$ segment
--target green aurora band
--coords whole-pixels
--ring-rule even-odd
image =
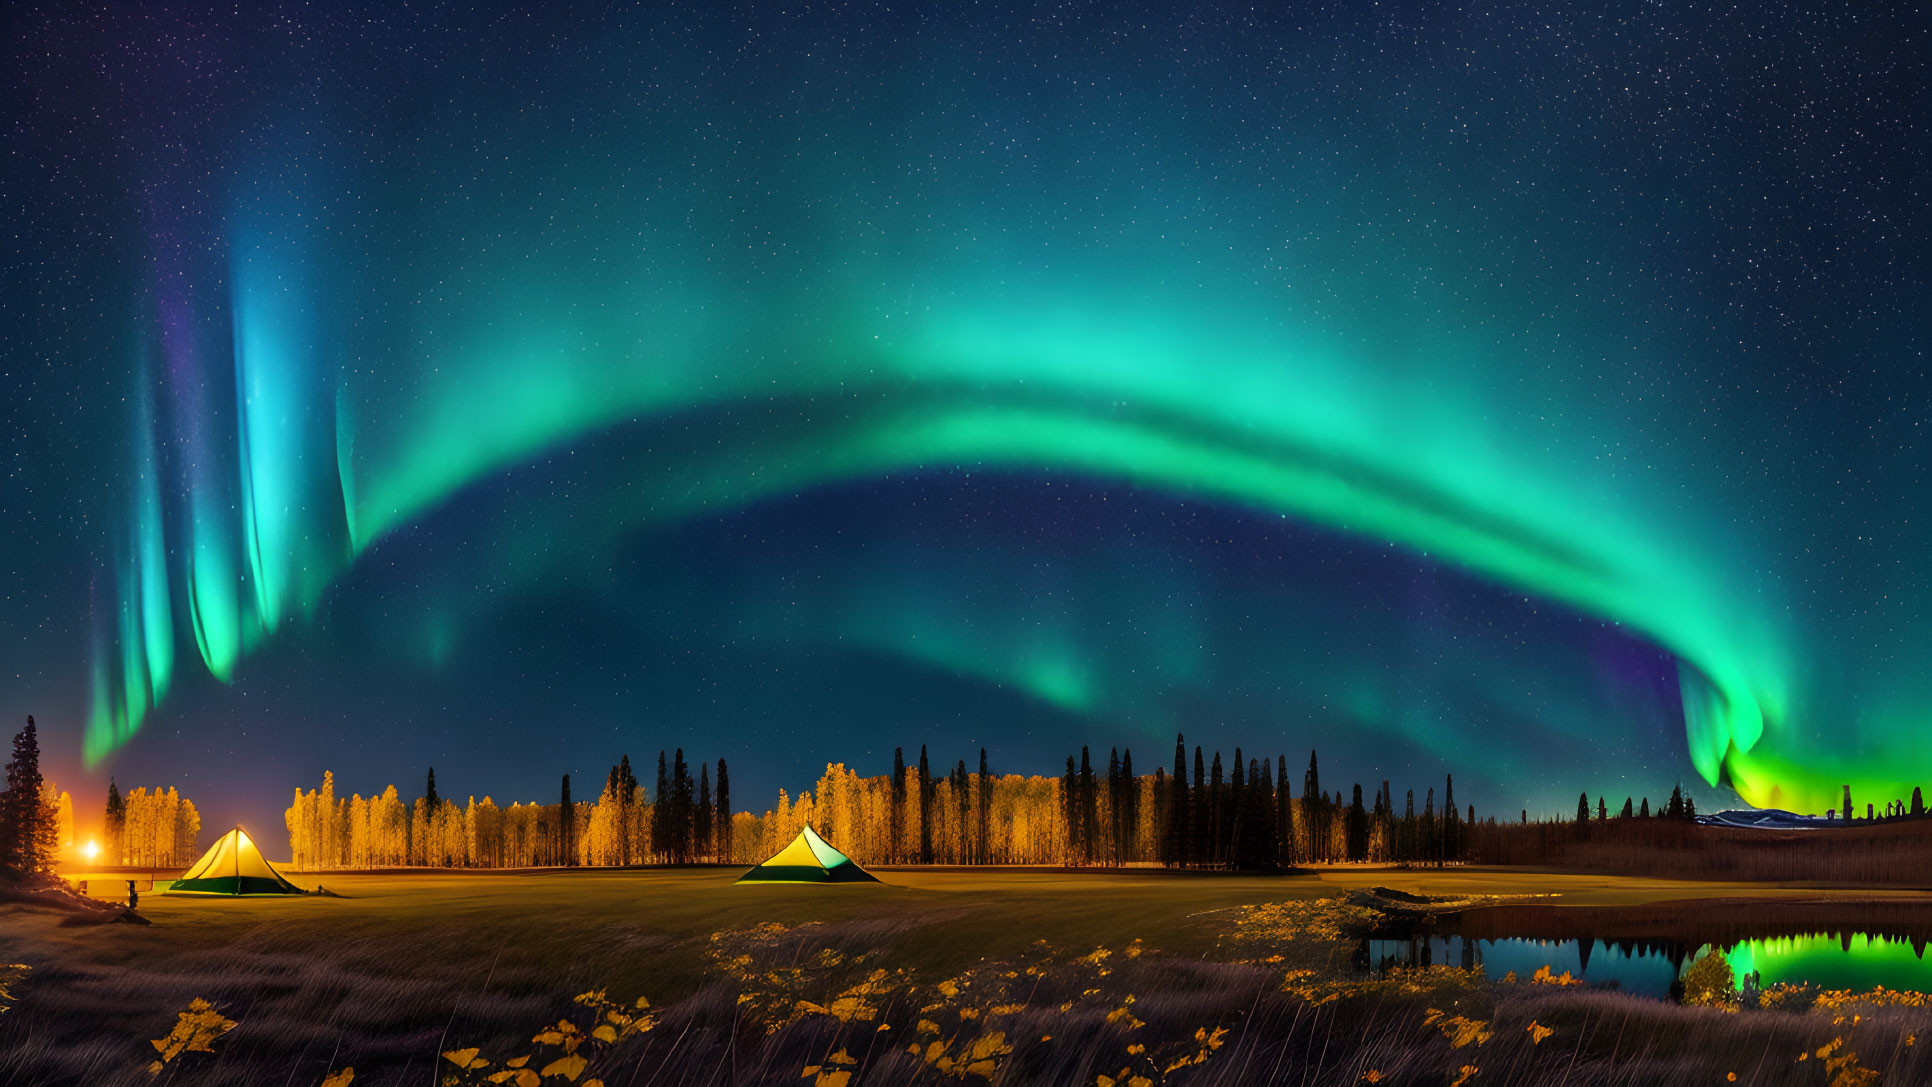
[[[1297,519],[1464,568],[1485,580],[1625,627],[1677,656],[1691,765],[1756,804],[1823,809],[1843,783],[1889,787],[1928,766],[1876,766],[1855,749],[1822,759],[1794,722],[1803,692],[1796,633],[1775,573],[1708,470],[1669,443],[1670,424],[1592,414],[1635,354],[1671,351],[1669,338],[1611,347],[1628,299],[1585,300],[1549,322],[1550,297],[1588,297],[1584,281],[1500,258],[1464,268],[1484,225],[1524,203],[1521,182],[1482,191],[1438,233],[1367,227],[1422,193],[1470,187],[1482,154],[1422,128],[1386,180],[1338,151],[1303,156],[1294,137],[1333,125],[1319,102],[1209,127],[1191,121],[1204,91],[1112,72],[1105,55],[1071,46],[1024,114],[1094,119],[1041,138],[1008,113],[999,79],[951,57],[973,27],[933,25],[848,65],[878,75],[861,89],[817,72],[809,27],[769,58],[708,63],[702,50],[668,24],[611,31],[584,50],[622,71],[642,65],[713,92],[611,95],[595,62],[518,74],[504,100],[542,96],[543,109],[483,109],[488,140],[452,121],[292,104],[243,144],[207,152],[239,162],[211,247],[227,254],[220,292],[205,283],[200,313],[224,314],[233,343],[142,379],[201,390],[232,369],[232,402],[141,417],[135,477],[155,480],[154,447],[203,449],[180,496],[134,487],[111,600],[97,601],[88,765],[124,746],[167,695],[177,639],[225,682],[267,638],[309,617],[358,558],[477,483],[625,428],[703,420],[702,440],[658,450],[651,472],[611,482],[586,537],[911,469],[1040,469]],[[1076,710],[1095,700],[1075,661],[1043,661],[997,679]],[[500,75],[481,53],[448,62],[469,74]],[[1549,178],[1569,184],[1563,155],[1550,155]],[[1569,244],[1608,243],[1615,223]],[[1262,70],[1237,50],[1220,63]]]

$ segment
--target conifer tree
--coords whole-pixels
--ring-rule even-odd
[[[1066,845],[1066,863],[1071,865],[1078,859],[1080,835],[1079,818],[1079,780],[1077,766],[1073,755],[1069,754],[1066,759],[1061,791],[1061,805]]]
[[[570,774],[562,775],[557,833],[559,861],[563,866],[574,866],[576,862],[575,813],[571,795]]]
[[[1587,824],[1589,820],[1590,816],[1589,806],[1587,798],[1587,794],[1580,794],[1576,817],[1577,824]]]
[[[1188,808],[1189,804],[1184,735],[1177,733],[1172,775],[1169,780],[1169,793],[1167,817],[1162,844],[1162,860],[1169,865],[1183,866],[1186,861],[1184,841],[1185,830],[1189,822]]]
[[[1278,849],[1278,863],[1287,866],[1293,865],[1298,859],[1296,852],[1296,830],[1294,820],[1292,796],[1284,754],[1277,755],[1276,793]]]
[[[728,767],[725,758],[719,757],[715,795],[717,852],[721,860],[727,863],[734,863],[733,838],[733,813],[730,805]]]
[[[125,863],[124,845],[125,839],[126,804],[112,776],[104,814],[105,855],[108,863],[117,865]]]
[[[1079,848],[1084,861],[1090,864],[1094,861],[1097,829],[1097,789],[1088,746],[1082,745],[1078,783],[1079,825]]]
[[[887,856],[889,862],[896,863],[903,859],[906,808],[907,770],[903,755],[903,748],[895,746],[892,777],[889,820],[890,826],[890,836]]]
[[[431,811],[434,812],[440,808],[441,800],[437,790],[436,781],[433,766],[429,766],[427,774],[426,787],[424,797]]]
[[[1326,842],[1326,815],[1321,810],[1321,795],[1317,755],[1312,749],[1308,767],[1305,775],[1302,796],[1302,813],[1309,838],[1310,850],[1309,859],[1316,862],[1325,861],[1327,857]]]
[[[1217,797],[1207,777],[1201,746],[1197,744],[1194,749],[1193,772],[1194,790],[1190,813],[1188,854],[1190,866],[1204,866],[1211,863],[1209,843]]]
[[[29,714],[24,729],[14,737],[11,760],[6,767],[6,789],[0,796],[0,865],[25,873],[36,873],[49,870],[54,860],[52,844],[55,832],[42,795],[44,781],[39,765],[39,751],[35,719]]]
[[[1357,783],[1353,787],[1352,800],[1347,812],[1346,832],[1345,836],[1348,861],[1361,861],[1366,859],[1367,851],[1368,825],[1367,814],[1363,805],[1361,784]]]
[[[713,841],[713,818],[712,797],[708,764],[701,763],[694,823],[695,859],[706,859],[710,853]]]
[[[926,745],[922,744],[918,766],[918,807],[920,818],[920,835],[919,864],[933,864],[933,844],[931,808],[937,785],[931,777]]]
[[[672,858],[672,837],[673,815],[666,753],[660,748],[654,791],[652,795],[651,830],[653,850],[661,860],[669,862]]]
[[[682,747],[675,749],[673,759],[672,797],[671,802],[673,823],[670,829],[672,845],[678,863],[689,863],[692,851],[692,817],[694,805],[694,790]]]
[[[991,803],[993,787],[986,750],[983,746],[979,754],[977,809],[977,827],[974,857],[978,863],[988,863],[990,859]]]

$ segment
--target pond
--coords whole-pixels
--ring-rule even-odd
[[[1820,988],[1866,990],[1878,987],[1932,993],[1932,963],[1924,954],[1932,934],[1932,904],[1753,903],[1747,900],[1614,909],[1576,909],[1554,906],[1498,907],[1396,923],[1362,941],[1357,964],[1378,974],[1395,965],[1448,965],[1480,969],[1493,980],[1512,973],[1525,981],[1541,970],[1643,995],[1666,997],[1688,966],[1707,953],[1724,955],[1740,985],[1754,972],[1761,987],[1807,984]]]

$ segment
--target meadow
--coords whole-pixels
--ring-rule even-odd
[[[1275,877],[1112,871],[882,870],[885,886],[733,886],[739,868],[511,873],[297,874],[341,897],[222,900],[143,895],[148,925],[65,926],[57,914],[0,912],[0,962],[25,966],[0,984],[0,1084],[542,1084],[955,1083],[1157,1084],[1852,1083],[1932,1081],[1916,1037],[1932,1018],[1912,995],[1809,994],[1770,1012],[1683,1006],[1535,978],[1499,983],[1443,966],[1366,980],[1349,970],[1353,934],[1375,917],[1359,892],[1377,886],[1431,896],[1558,896],[1533,901],[1592,907],[1750,899],[1932,903],[1920,893],[1688,882],[1524,870],[1339,868]]]

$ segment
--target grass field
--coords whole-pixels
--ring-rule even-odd
[[[572,1081],[569,1061],[544,1082],[687,1083],[848,1082],[1090,1083],[1124,1070],[1151,1083],[1356,1083],[1372,1070],[1385,1082],[1447,1083],[1474,1066],[1466,1084],[1544,1082],[1560,1049],[1572,1084],[1688,1082],[1659,1073],[1722,1076],[1751,1054],[1777,1056],[1744,1082],[1827,1083],[1823,1065],[1794,1059],[1845,1033],[1821,1015],[1735,1015],[1556,987],[1478,985],[1447,975],[1313,992],[1308,986],[1337,977],[1342,942],[1323,930],[1347,890],[1378,885],[1437,895],[1555,894],[1563,904],[1603,906],[1714,898],[1820,896],[1852,892],[1505,870],[1406,871],[1345,869],[1282,877],[887,870],[885,886],[733,886],[738,869],[507,874],[297,875],[344,897],[223,900],[143,895],[141,909],[154,925],[63,926],[54,914],[0,912],[1,959],[29,966],[0,1022],[0,1083],[314,1083],[353,1065],[357,1083],[486,1083],[489,1075],[549,1068],[564,1049],[543,1046],[524,1070],[505,1068],[539,1030],[569,1016],[587,1033],[601,1012],[571,998],[597,989],[628,1010],[619,1043],[583,1042],[586,1065]],[[1932,1075],[1905,1040],[1922,1009],[1892,1008],[1865,1016],[1857,1052],[1892,1074]],[[149,1078],[155,1047],[197,997],[237,1024],[205,1053],[187,1052]],[[1494,1039],[1460,1047],[1426,1017],[1430,1007],[1493,1025]],[[490,1066],[464,1072],[438,1054],[470,1047]],[[1538,1016],[1560,1034],[1535,1042],[1526,1025]],[[1858,899],[1928,900],[1905,892],[1859,892]],[[648,1032],[633,1007],[640,995],[653,1005]]]

